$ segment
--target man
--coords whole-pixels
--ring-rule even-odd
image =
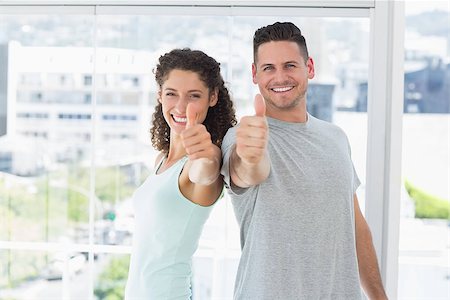
[[[305,39],[293,23],[277,23],[256,30],[254,37],[254,62],[252,66],[253,82],[258,85],[261,94],[255,97],[255,116],[243,117],[238,127],[229,129],[222,146],[224,160],[222,170],[240,228],[242,254],[236,278],[234,298],[246,300],[277,299],[362,299],[361,285],[369,299],[387,299],[382,284],[369,228],[361,213],[355,192],[360,183],[351,160],[349,143],[343,131],[336,126],[312,117],[306,110],[306,95],[308,80],[314,78],[314,62],[308,55]]]

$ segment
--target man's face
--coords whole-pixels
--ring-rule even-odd
[[[295,42],[287,41],[272,41],[259,45],[257,52],[256,61],[252,66],[253,83],[258,84],[261,93],[265,99],[269,109],[281,110],[287,111],[297,107],[300,102],[305,102],[308,80],[314,78],[314,65],[312,59],[308,58],[306,62],[302,55],[299,47]]]

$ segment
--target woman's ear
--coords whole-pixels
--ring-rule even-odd
[[[158,102],[162,104],[161,94],[162,95],[161,90],[160,89],[158,92],[158,99],[157,97]]]
[[[218,95],[219,91],[217,87],[211,94],[209,102],[209,106],[212,107],[216,105],[218,101]]]

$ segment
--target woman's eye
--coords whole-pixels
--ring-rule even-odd
[[[197,94],[192,94],[191,97],[196,98],[201,98],[201,95]]]

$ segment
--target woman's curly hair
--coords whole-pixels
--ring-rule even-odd
[[[175,69],[195,72],[208,88],[211,95],[215,90],[218,90],[218,100],[215,106],[209,107],[205,121],[203,123],[208,131],[211,135],[211,141],[220,148],[224,136],[229,128],[237,124],[235,110],[229,94],[228,90],[220,73],[220,64],[214,59],[203,52],[198,50],[192,50],[188,48],[182,49],[175,49],[161,56],[154,72],[156,81],[160,90],[163,84],[167,79],[171,71]],[[153,113],[152,126],[150,130],[152,145],[158,150],[168,154],[170,142],[170,128],[164,118],[162,111],[162,104],[158,102]]]

